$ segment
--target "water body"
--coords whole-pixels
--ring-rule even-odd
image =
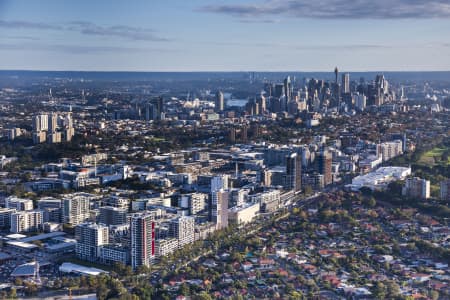
[[[226,100],[226,105],[230,107],[231,106],[242,107],[246,105],[248,101],[247,99],[228,99],[230,100]]]

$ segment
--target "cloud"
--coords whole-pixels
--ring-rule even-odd
[[[0,43],[0,50],[29,51],[46,51],[57,52],[69,54],[89,54],[108,53],[112,53],[143,52],[141,53],[150,52],[170,52],[177,51],[172,49],[158,48],[146,48],[130,47],[108,46],[91,46],[79,45],[57,44],[45,45],[47,44],[21,43],[16,44],[8,43]]]
[[[86,35],[117,37],[134,40],[153,41],[168,41],[168,39],[157,36],[153,30],[144,28],[128,26],[121,25],[107,26],[102,26],[89,22],[71,22],[67,29],[74,30]]]
[[[215,41],[211,42],[202,42],[206,44],[223,47],[227,46],[232,47],[238,46],[239,47],[245,47],[268,48],[272,48],[290,50],[306,50],[304,51],[313,50],[333,51],[340,50],[367,50],[388,49],[397,48],[402,46],[387,45],[383,44],[375,45],[377,44],[323,44],[303,45],[283,43],[255,42],[256,43],[234,42],[226,42]]]
[[[68,31],[73,31],[85,35],[109,37],[119,38],[131,40],[152,41],[161,42],[168,41],[170,39],[159,37],[152,29],[121,25],[103,26],[95,24],[91,22],[83,22],[79,21],[62,24],[45,23],[41,22],[19,21],[10,21],[0,20],[0,28],[13,29],[24,29],[45,30]]]
[[[210,5],[201,7],[200,11],[229,15],[243,19],[260,18],[266,18],[272,16],[284,16],[298,18],[345,19],[399,19],[422,18],[450,18],[450,2],[447,0],[380,0],[376,1],[370,0],[356,0],[352,1],[344,0],[274,0],[256,1],[249,4],[232,4]]]
[[[60,30],[64,29],[63,26],[58,25],[49,23],[34,22],[24,21],[8,21],[0,20],[0,28],[15,29],[24,29],[22,28],[28,29],[49,30]]]
[[[12,35],[8,36],[4,36],[4,38],[12,40],[25,40],[34,41],[41,40],[40,38],[31,36]]]

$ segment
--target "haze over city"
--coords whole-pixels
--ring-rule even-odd
[[[446,1],[438,0],[426,1],[388,0],[376,1],[363,0],[355,2],[342,0],[308,1],[301,0],[289,1],[265,0],[227,1],[105,1],[68,1],[64,0],[18,1],[0,0],[0,69],[43,70],[123,71],[328,71],[339,65],[350,71],[441,71],[450,69],[450,45],[447,38],[450,34],[450,4]]]

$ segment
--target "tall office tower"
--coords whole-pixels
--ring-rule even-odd
[[[324,176],[324,184],[327,185],[332,183],[332,154],[325,150],[321,151],[319,155],[315,157],[318,172]]]
[[[169,226],[169,234],[178,240],[178,247],[180,248],[187,244],[194,243],[194,234],[195,218],[186,216],[182,216],[171,220]]]
[[[276,84],[274,90],[274,94],[273,96],[277,98],[279,98],[284,95],[285,95],[286,92],[284,88],[284,84]]]
[[[267,81],[264,85],[264,90],[269,97],[271,97],[273,95],[274,85],[272,83],[268,82]]]
[[[15,233],[28,232],[37,231],[42,228],[43,220],[43,212],[40,210],[33,210],[29,211],[19,211],[11,214],[10,225],[10,232]]]
[[[290,77],[289,75],[288,77],[284,79],[284,89],[285,95],[287,99],[286,103],[287,102],[289,102],[292,98],[292,87]]]
[[[279,98],[280,102],[280,111],[283,112],[287,111],[287,106],[288,100],[286,96],[284,95]]]
[[[213,109],[217,112],[222,112],[224,110],[225,106],[224,99],[224,95],[221,91],[217,91],[216,95],[215,96],[215,109]]]
[[[160,97],[152,99],[147,103],[146,103],[144,108],[145,112],[145,119],[148,120],[153,120],[157,121],[165,119],[164,118],[164,102],[163,97]]]
[[[263,114],[266,110],[266,99],[263,94],[259,94],[261,95],[258,95],[256,99],[256,103],[258,104],[259,108],[260,114]]]
[[[270,100],[270,111],[274,113],[280,112],[281,106],[280,102],[280,98],[274,97],[273,96]]]
[[[335,76],[335,83],[338,84],[338,78],[339,72],[337,67],[336,66],[334,70]]]
[[[228,135],[229,142],[234,143],[236,142],[236,128],[234,127],[232,127],[229,132],[229,137]]]
[[[127,210],[122,208],[108,206],[104,206],[99,208],[100,213],[99,218],[99,223],[107,225],[119,225],[126,224],[127,222]]]
[[[76,247],[76,251],[77,257],[83,260],[92,261],[94,262],[97,261],[100,254],[100,248],[105,245],[109,244],[109,234],[108,227],[104,225],[100,224],[92,223],[87,222],[87,223],[78,224],[75,229],[75,235],[77,242]]]
[[[248,141],[248,129],[247,125],[243,125],[241,128],[240,134],[241,140],[244,144],[245,143]]]
[[[222,175],[214,176],[211,180],[211,193],[221,190],[223,190],[228,189],[229,179],[229,175],[223,174]]]
[[[350,93],[350,77],[349,73],[346,73],[342,75],[342,92],[343,94],[347,94]]]
[[[446,180],[440,182],[440,199],[446,201],[450,201],[450,179],[446,179]]]
[[[154,213],[150,212],[145,212],[141,213],[136,213],[131,216],[131,224],[130,228],[131,234],[131,260],[132,268],[135,269],[141,266],[150,266],[154,260],[155,254],[155,224],[154,220],[155,218]]]
[[[286,157],[286,183],[287,187],[295,191],[295,192],[299,192],[301,189],[301,183],[302,177],[301,173],[302,169],[301,158],[297,153],[292,153]]]
[[[49,133],[53,133],[56,132],[58,124],[58,115],[56,113],[52,113],[48,115],[48,129]]]
[[[357,93],[359,94],[355,95],[355,105],[356,109],[360,111],[364,111],[366,107],[367,97],[365,95]]]
[[[389,93],[389,84],[387,80],[385,79],[384,75],[380,74],[376,76],[375,82],[376,88],[380,89],[380,90],[383,95]]]
[[[63,223],[75,225],[86,222],[90,216],[90,199],[82,195],[72,195],[67,197],[62,200],[62,207]]]
[[[212,192],[211,195],[210,216],[210,220],[216,224],[216,229],[223,229],[228,227],[228,211],[229,193],[223,190],[217,190],[219,191]]]

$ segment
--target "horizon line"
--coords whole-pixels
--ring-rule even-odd
[[[50,69],[0,69],[0,72],[74,72],[97,73],[283,73],[287,72],[300,73],[334,73],[334,69],[328,70],[76,70],[60,69],[62,70]],[[378,72],[396,72],[400,73],[413,72],[440,72],[444,73],[446,72],[450,72],[450,69],[446,70],[384,70],[381,69],[377,70],[349,70],[339,71],[339,73],[355,73]]]

